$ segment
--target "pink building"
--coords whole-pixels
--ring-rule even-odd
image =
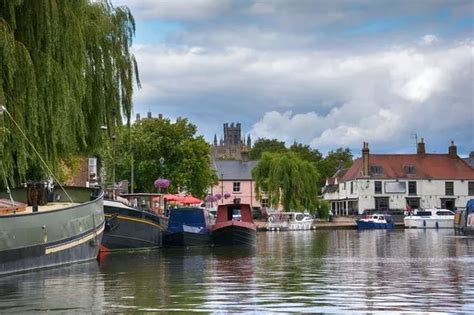
[[[211,188],[211,195],[220,194],[223,196],[227,193],[231,195],[228,199],[223,198],[214,204],[213,206],[221,204],[226,204],[233,203],[235,199],[240,199],[240,203],[248,204],[252,207],[268,207],[268,199],[262,199],[262,202],[259,202],[255,194],[255,183],[252,179],[251,172],[256,165],[258,161],[221,160],[214,160],[214,166],[219,178],[219,183],[215,186]]]

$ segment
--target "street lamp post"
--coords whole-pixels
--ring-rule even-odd
[[[224,193],[224,189],[223,185],[224,183],[223,172],[221,172],[221,194],[223,197]],[[222,200],[221,198],[221,204],[225,203],[224,202],[223,198]]]

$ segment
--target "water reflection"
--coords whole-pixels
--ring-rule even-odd
[[[98,267],[96,261],[86,263],[78,264],[14,275],[0,278],[0,313],[29,313],[33,311],[38,312],[52,312],[56,311],[68,313],[68,312],[83,313],[100,313],[102,309],[104,292],[104,288],[102,280],[100,276],[98,278]]]
[[[430,231],[417,230],[369,231],[343,230],[259,233],[257,249],[233,248],[200,248],[172,249],[132,254],[124,253],[108,255],[100,264],[90,263],[0,278],[0,313],[16,311],[22,313],[34,311],[93,312],[195,311],[214,312],[375,312],[379,311],[404,312],[451,312],[472,313],[474,309],[473,239],[457,237],[450,230]]]

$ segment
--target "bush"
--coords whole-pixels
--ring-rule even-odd
[[[318,200],[317,213],[317,214],[320,219],[328,219],[329,217],[330,204],[327,201],[323,200]]]

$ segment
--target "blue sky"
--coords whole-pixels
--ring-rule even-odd
[[[198,132],[211,142],[215,134],[221,137],[223,122],[241,122],[244,134],[250,134],[254,140],[260,137],[275,138],[291,143],[296,140],[324,152],[341,147],[348,147],[358,154],[364,141],[369,142],[372,152],[410,153],[415,151],[413,134],[424,138],[429,152],[446,152],[451,140],[455,141],[462,156],[474,150],[474,1],[380,1],[260,0],[121,0],[111,2],[115,5],[128,5],[136,19],[137,30],[133,50],[138,62],[143,87],[134,94],[134,112],[144,115],[150,110],[155,116],[159,113],[171,118],[185,117],[198,126]]]

